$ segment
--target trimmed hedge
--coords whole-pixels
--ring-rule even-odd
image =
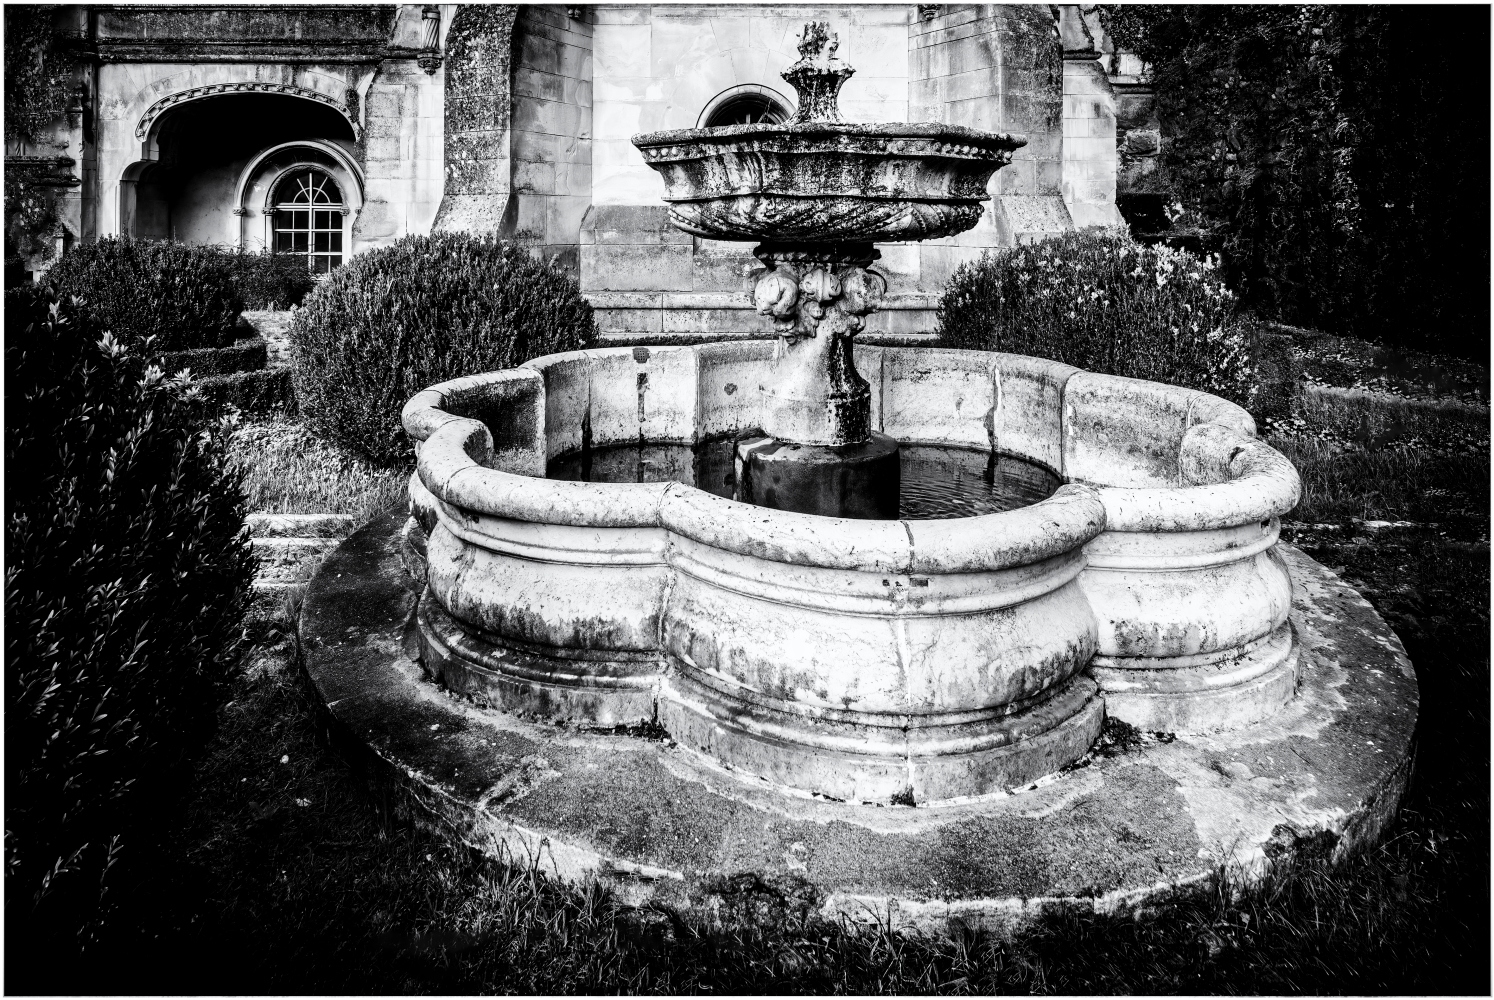
[[[251,252],[240,249],[222,251],[229,255],[237,289],[246,309],[287,309],[301,304],[307,294],[316,287],[316,281],[309,270],[304,256],[269,252]]]
[[[48,273],[47,280],[63,296],[81,297],[92,320],[122,342],[135,343],[153,336],[152,350],[171,351],[228,346],[237,336],[235,325],[244,305],[230,256],[218,248],[193,246],[169,241],[137,240],[126,237],[104,239],[71,248]]]
[[[241,475],[227,459],[227,425],[213,420],[188,381],[168,377],[98,325],[89,312],[45,287],[27,286],[6,294],[6,686],[7,815],[4,847],[6,916],[30,964],[81,947],[106,918],[111,869],[147,848],[187,774],[187,767],[210,736],[239,638],[254,565],[243,528],[246,510]]]
[[[1163,246],[1142,246],[1123,234],[1082,231],[992,254],[957,269],[938,305],[939,338],[947,347],[1001,351],[1042,357],[1100,373],[1153,380],[1207,391],[1245,405],[1250,403],[1256,386],[1249,329],[1235,320],[1235,297],[1219,277],[1215,261]]]
[[[297,403],[307,424],[321,436],[387,467],[408,459],[412,451],[400,423],[400,411],[411,396],[433,384],[456,377],[512,367],[537,356],[584,348],[596,337],[592,311],[574,278],[556,263],[537,260],[526,249],[489,237],[449,232],[428,237],[413,236],[357,256],[332,273],[310,296],[291,324],[292,362]]]

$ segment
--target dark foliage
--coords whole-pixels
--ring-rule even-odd
[[[48,280],[61,295],[81,297],[89,319],[124,343],[134,345],[154,336],[153,350],[168,351],[227,346],[235,340],[238,315],[245,308],[238,287],[233,256],[217,248],[192,246],[176,242],[106,238],[70,249],[48,273]]]
[[[574,279],[558,265],[537,260],[522,248],[490,238],[451,233],[425,237],[408,237],[388,247],[361,254],[337,270],[307,300],[291,327],[296,397],[307,423],[319,434],[385,466],[399,462],[411,452],[398,417],[403,406],[413,394],[442,380],[515,366],[535,357],[584,347],[595,336],[593,316]]]
[[[46,964],[86,945],[108,920],[115,863],[131,856],[191,773],[186,768],[212,734],[254,566],[242,530],[245,513],[240,476],[225,463],[226,427],[210,423],[190,384],[164,376],[91,323],[83,310],[34,285],[6,296],[6,684],[5,904],[11,960]]]
[[[288,309],[294,305],[299,305],[316,284],[303,256],[273,253],[268,251],[257,253],[237,249],[224,251],[229,257],[238,294],[246,309]]]
[[[1489,320],[1489,221],[1488,8],[1480,7],[1344,6],[1175,6],[1118,5],[1101,8],[1117,44],[1150,63],[1164,135],[1161,187],[1180,201],[1184,214],[1222,248],[1227,277],[1246,303],[1266,318],[1357,336],[1478,357],[1487,356]],[[1449,63],[1448,39],[1457,39],[1458,57]]]
[[[1254,384],[1247,330],[1234,323],[1234,297],[1220,279],[1211,261],[1163,246],[1141,246],[1123,235],[1076,231],[1051,240],[983,256],[977,263],[960,266],[952,278],[938,306],[939,336],[947,347],[1002,351],[1053,359],[1095,372],[1154,380],[1200,389],[1247,404]]]
[[[58,7],[51,5],[7,4],[4,11],[5,139],[37,142],[53,122],[62,117],[71,98],[72,72],[77,60],[53,26]]]

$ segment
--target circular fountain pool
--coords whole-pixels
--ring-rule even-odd
[[[417,395],[404,414],[420,455],[410,491],[429,570],[420,615],[425,668],[448,687],[511,711],[610,725],[656,720],[678,739],[734,769],[791,788],[855,802],[930,802],[1012,788],[1063,768],[1088,750],[1105,711],[1149,731],[1216,731],[1252,724],[1282,707],[1295,689],[1298,653],[1287,618],[1292,585],[1276,549],[1279,516],[1295,504],[1299,483],[1290,463],[1255,437],[1251,417],[1235,405],[1197,391],[1088,373],[1054,362],[997,353],[855,346],[857,368],[868,374],[873,428],[901,442],[910,471],[904,516],[889,521],[833,518],[768,509],[728,499],[728,442],[759,428],[774,345],[741,342],[690,347],[593,350],[539,359],[519,369],[455,380]]]

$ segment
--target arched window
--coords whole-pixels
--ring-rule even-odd
[[[767,94],[758,92],[741,92],[728,97],[710,111],[703,125],[706,128],[746,124],[779,124],[790,118],[788,110]]]
[[[321,170],[306,168],[293,171],[280,181],[274,197],[274,251],[305,255],[310,270],[317,274],[325,274],[342,263],[344,206],[341,191],[331,177]]]

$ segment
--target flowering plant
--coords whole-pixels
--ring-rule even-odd
[[[1236,297],[1220,277],[1217,260],[1162,246],[1144,246],[1119,233],[1073,232],[1057,238],[984,255],[979,261],[961,266],[952,277],[938,308],[940,338],[949,347],[1006,351],[1052,359],[1096,372],[1167,382],[1207,391],[1247,405],[1256,388],[1252,344],[1244,328],[1235,322]]]

